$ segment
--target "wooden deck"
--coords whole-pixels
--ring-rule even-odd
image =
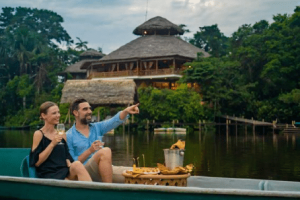
[[[256,120],[241,118],[237,117],[229,116],[222,115],[224,116],[221,117],[229,120],[243,123],[248,124],[254,125],[257,126],[273,126],[273,123],[269,122],[260,121]]]
[[[93,78],[102,78],[113,77],[117,77],[136,76],[149,76],[164,75],[175,74],[180,75],[183,70],[184,69],[165,68],[167,69],[162,69],[154,70],[156,69],[150,70],[131,71],[130,70],[122,71],[104,72],[91,72],[91,73],[88,78],[90,79]]]

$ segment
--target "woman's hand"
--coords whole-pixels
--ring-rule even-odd
[[[69,159],[66,159],[67,168],[68,166],[70,169],[71,164],[72,164]]]
[[[56,146],[60,141],[61,143],[61,141],[63,137],[62,135],[57,134],[57,136],[56,134],[52,140],[52,142],[51,142],[53,146]]]

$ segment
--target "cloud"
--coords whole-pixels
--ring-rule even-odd
[[[286,1],[280,0],[254,0],[250,1],[230,0],[149,0],[147,8],[147,0],[91,0],[87,1],[81,0],[16,0],[10,1],[4,0],[0,0],[0,5],[5,6],[18,7],[16,6],[32,7],[52,10],[62,16],[65,19],[63,25],[72,38],[80,37],[84,41],[88,41],[88,46],[93,48],[102,47],[105,54],[114,50],[138,37],[131,33],[136,27],[145,22],[145,18],[149,19],[157,16],[161,16],[176,24],[184,24],[193,32],[185,36],[192,37],[195,32],[199,31],[199,27],[217,24],[219,28],[225,35],[229,36],[243,24],[253,24],[263,19],[271,22],[273,15],[286,13],[291,14],[297,5],[299,5],[299,0],[290,0]]]

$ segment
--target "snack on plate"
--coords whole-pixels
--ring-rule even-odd
[[[184,150],[185,148],[185,141],[181,141],[180,138],[176,143],[171,146],[170,149],[179,149]]]
[[[184,174],[186,174],[192,172],[193,168],[194,168],[193,164],[190,164],[185,167],[177,167],[171,170],[168,169],[165,165],[158,163],[157,164],[157,165],[159,169],[161,174],[166,175]]]
[[[144,167],[138,168],[140,167],[133,167],[133,170],[127,170],[126,173],[131,174],[149,174],[147,173],[151,174],[149,173],[153,174],[158,173],[161,171],[157,168]]]

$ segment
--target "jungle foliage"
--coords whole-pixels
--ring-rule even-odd
[[[200,54],[196,60],[191,63],[185,63],[189,67],[184,71],[184,75],[180,81],[181,85],[174,91],[166,89],[160,90],[153,88],[138,88],[141,114],[136,118],[141,121],[148,119],[159,121],[165,121],[178,120],[184,122],[196,122],[200,119],[213,120],[214,116],[225,114],[272,121],[277,118],[279,122],[289,122],[293,120],[299,120],[300,102],[300,84],[298,78],[300,74],[300,7],[296,7],[292,15],[282,14],[274,15],[271,23],[264,19],[252,25],[248,24],[241,25],[230,37],[225,36],[219,29],[217,24],[201,27],[192,38],[184,38],[192,44],[207,51],[211,56],[203,59]],[[64,82],[58,74],[64,70],[67,66],[79,60],[79,54],[88,49],[87,42],[78,38],[74,48],[70,47],[74,42],[62,25],[64,19],[53,11],[20,7],[15,8],[3,7],[0,16],[0,103],[0,125],[13,126],[40,124],[38,110],[40,104],[45,101],[53,101],[59,103]],[[192,88],[188,88],[186,83],[198,83],[201,87],[200,95]],[[60,105],[63,121],[68,111],[68,105]],[[101,110],[102,119],[110,111],[106,108],[98,108],[93,112],[97,116],[97,110]],[[61,45],[66,46],[65,50],[61,49]],[[187,31],[186,25],[181,25]]]
[[[300,7],[296,7],[292,15],[280,14],[273,16],[274,22],[270,23],[264,20],[259,21],[253,25],[245,24],[239,27],[237,31],[232,34],[232,37],[226,38],[215,25],[208,27],[200,27],[200,32],[196,33],[190,42],[204,49],[213,55],[208,58],[199,58],[191,63],[186,63],[192,67],[186,70],[181,82],[196,82],[202,86],[202,90],[203,100],[213,105],[214,113],[248,117],[249,118],[264,119],[270,121],[277,119],[281,122],[290,122],[293,120],[299,120],[300,102],[300,84],[299,80],[300,70],[299,56],[300,46]]]

